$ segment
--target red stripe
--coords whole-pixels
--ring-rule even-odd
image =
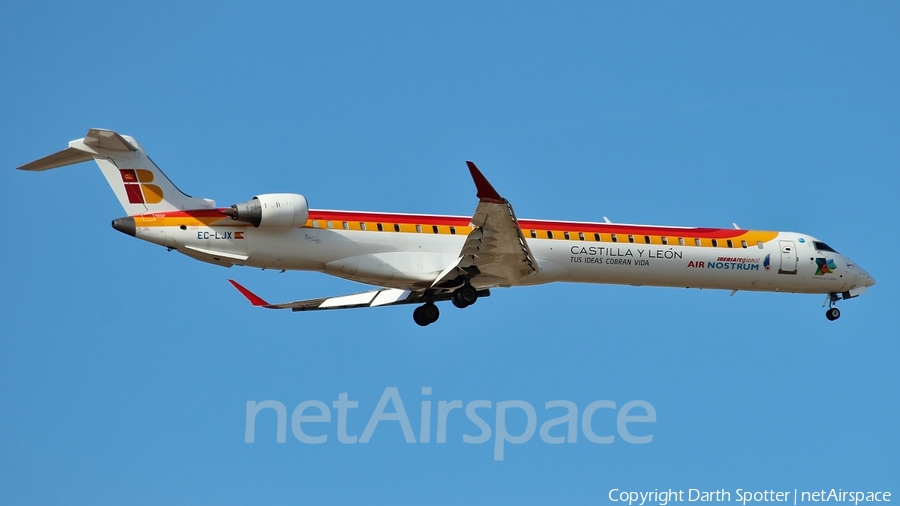
[[[345,211],[310,210],[309,215],[309,219],[354,222],[373,222],[405,224],[438,225],[450,225],[464,227],[470,223],[471,217],[466,217],[398,214]]]
[[[559,222],[536,220],[519,220],[520,226],[523,230],[533,229],[538,230],[560,230],[572,232],[578,232],[633,235],[638,236],[648,235],[677,237],[704,238],[732,238],[745,234],[746,230],[709,228],[680,228],[640,225],[622,225],[599,223],[585,223]]]

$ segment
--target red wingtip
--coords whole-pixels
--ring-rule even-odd
[[[268,306],[269,304],[264,300],[247,289],[235,281],[231,279],[227,280],[244,296],[248,299],[253,306]]]
[[[468,161],[466,162],[476,187],[477,192],[477,196],[481,201],[503,203],[505,201],[492,186],[473,162]]]

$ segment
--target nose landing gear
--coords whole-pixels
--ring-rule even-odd
[[[840,316],[840,310],[836,306],[837,301],[841,299],[837,293],[830,293],[826,299],[825,304],[824,302],[823,307],[826,303],[829,307],[826,311],[826,317],[829,321],[833,321],[837,320]]]

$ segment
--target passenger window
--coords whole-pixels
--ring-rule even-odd
[[[439,229],[436,225],[431,228],[433,228],[433,232],[434,234],[438,234],[439,233]]]
[[[679,237],[678,239],[679,245],[684,246],[685,244],[685,242],[683,238]]]
[[[764,249],[764,246],[762,241],[758,241],[757,244],[759,249]]]
[[[532,238],[536,238],[537,236],[536,231],[531,229],[530,234]]]
[[[701,246],[702,244],[700,239],[699,238],[695,238],[694,241],[696,246]]]
[[[634,239],[633,235],[629,234],[628,237],[629,243],[634,243]]]
[[[313,228],[318,228],[318,222],[317,220],[313,220],[312,223]]]
[[[716,239],[713,239],[712,242],[712,246],[714,247],[718,247],[718,244]]]
[[[617,235],[615,234],[611,234],[612,243],[613,242],[617,242]]]
[[[650,244],[651,242],[650,236],[644,236],[644,239],[646,244]]]
[[[728,248],[732,248],[733,247],[733,243],[732,240],[727,240],[727,246]]]
[[[396,232],[400,232],[400,225],[398,224],[394,224],[394,231]]]
[[[329,220],[325,222],[328,229],[332,229],[333,227],[333,222]]]
[[[348,222],[344,221],[343,223],[342,221],[342,226],[344,230],[348,230],[349,228],[349,226]]]
[[[421,225],[418,224],[415,226],[417,234],[418,233],[422,233],[422,229]]]
[[[601,241],[601,237],[599,233],[595,233],[594,235],[595,241],[599,242]]]
[[[383,227],[382,223],[377,223],[377,230],[379,231],[383,231]]]
[[[547,231],[547,238],[549,239],[553,239],[553,236],[552,231]]]
[[[564,233],[564,237],[567,241],[568,240],[570,239],[570,235],[568,231],[565,231]]]
[[[748,246],[746,240],[741,240],[742,248],[747,248]]]
[[[364,230],[368,229],[366,227],[366,223],[362,222],[360,222],[360,230],[366,231]]]
[[[584,233],[583,232],[579,232],[578,234],[581,241],[584,241],[585,239]]]
[[[449,229],[451,234],[456,234],[456,231],[455,226],[450,226]]]
[[[663,236],[661,239],[661,241],[663,245],[667,245],[668,243],[667,237]]]

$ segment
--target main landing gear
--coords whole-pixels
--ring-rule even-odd
[[[437,321],[440,315],[440,312],[437,306],[432,302],[427,302],[427,303],[416,308],[413,313],[413,318],[416,324],[424,327]]]
[[[461,309],[469,306],[475,303],[478,297],[477,290],[470,284],[467,283],[462,286],[453,292],[451,301],[456,307]]]
[[[428,301],[423,305],[416,308],[413,313],[413,318],[416,324],[423,326],[429,325],[437,321],[440,315],[440,310],[429,297]],[[478,298],[478,291],[471,285],[467,283],[458,288],[452,293],[451,298],[452,304],[458,308],[465,308],[475,303]]]
[[[837,301],[841,299],[837,293],[830,293],[827,298],[825,304],[828,304],[829,309],[826,310],[826,318],[830,321],[837,320],[840,316],[840,310],[836,306]]]

